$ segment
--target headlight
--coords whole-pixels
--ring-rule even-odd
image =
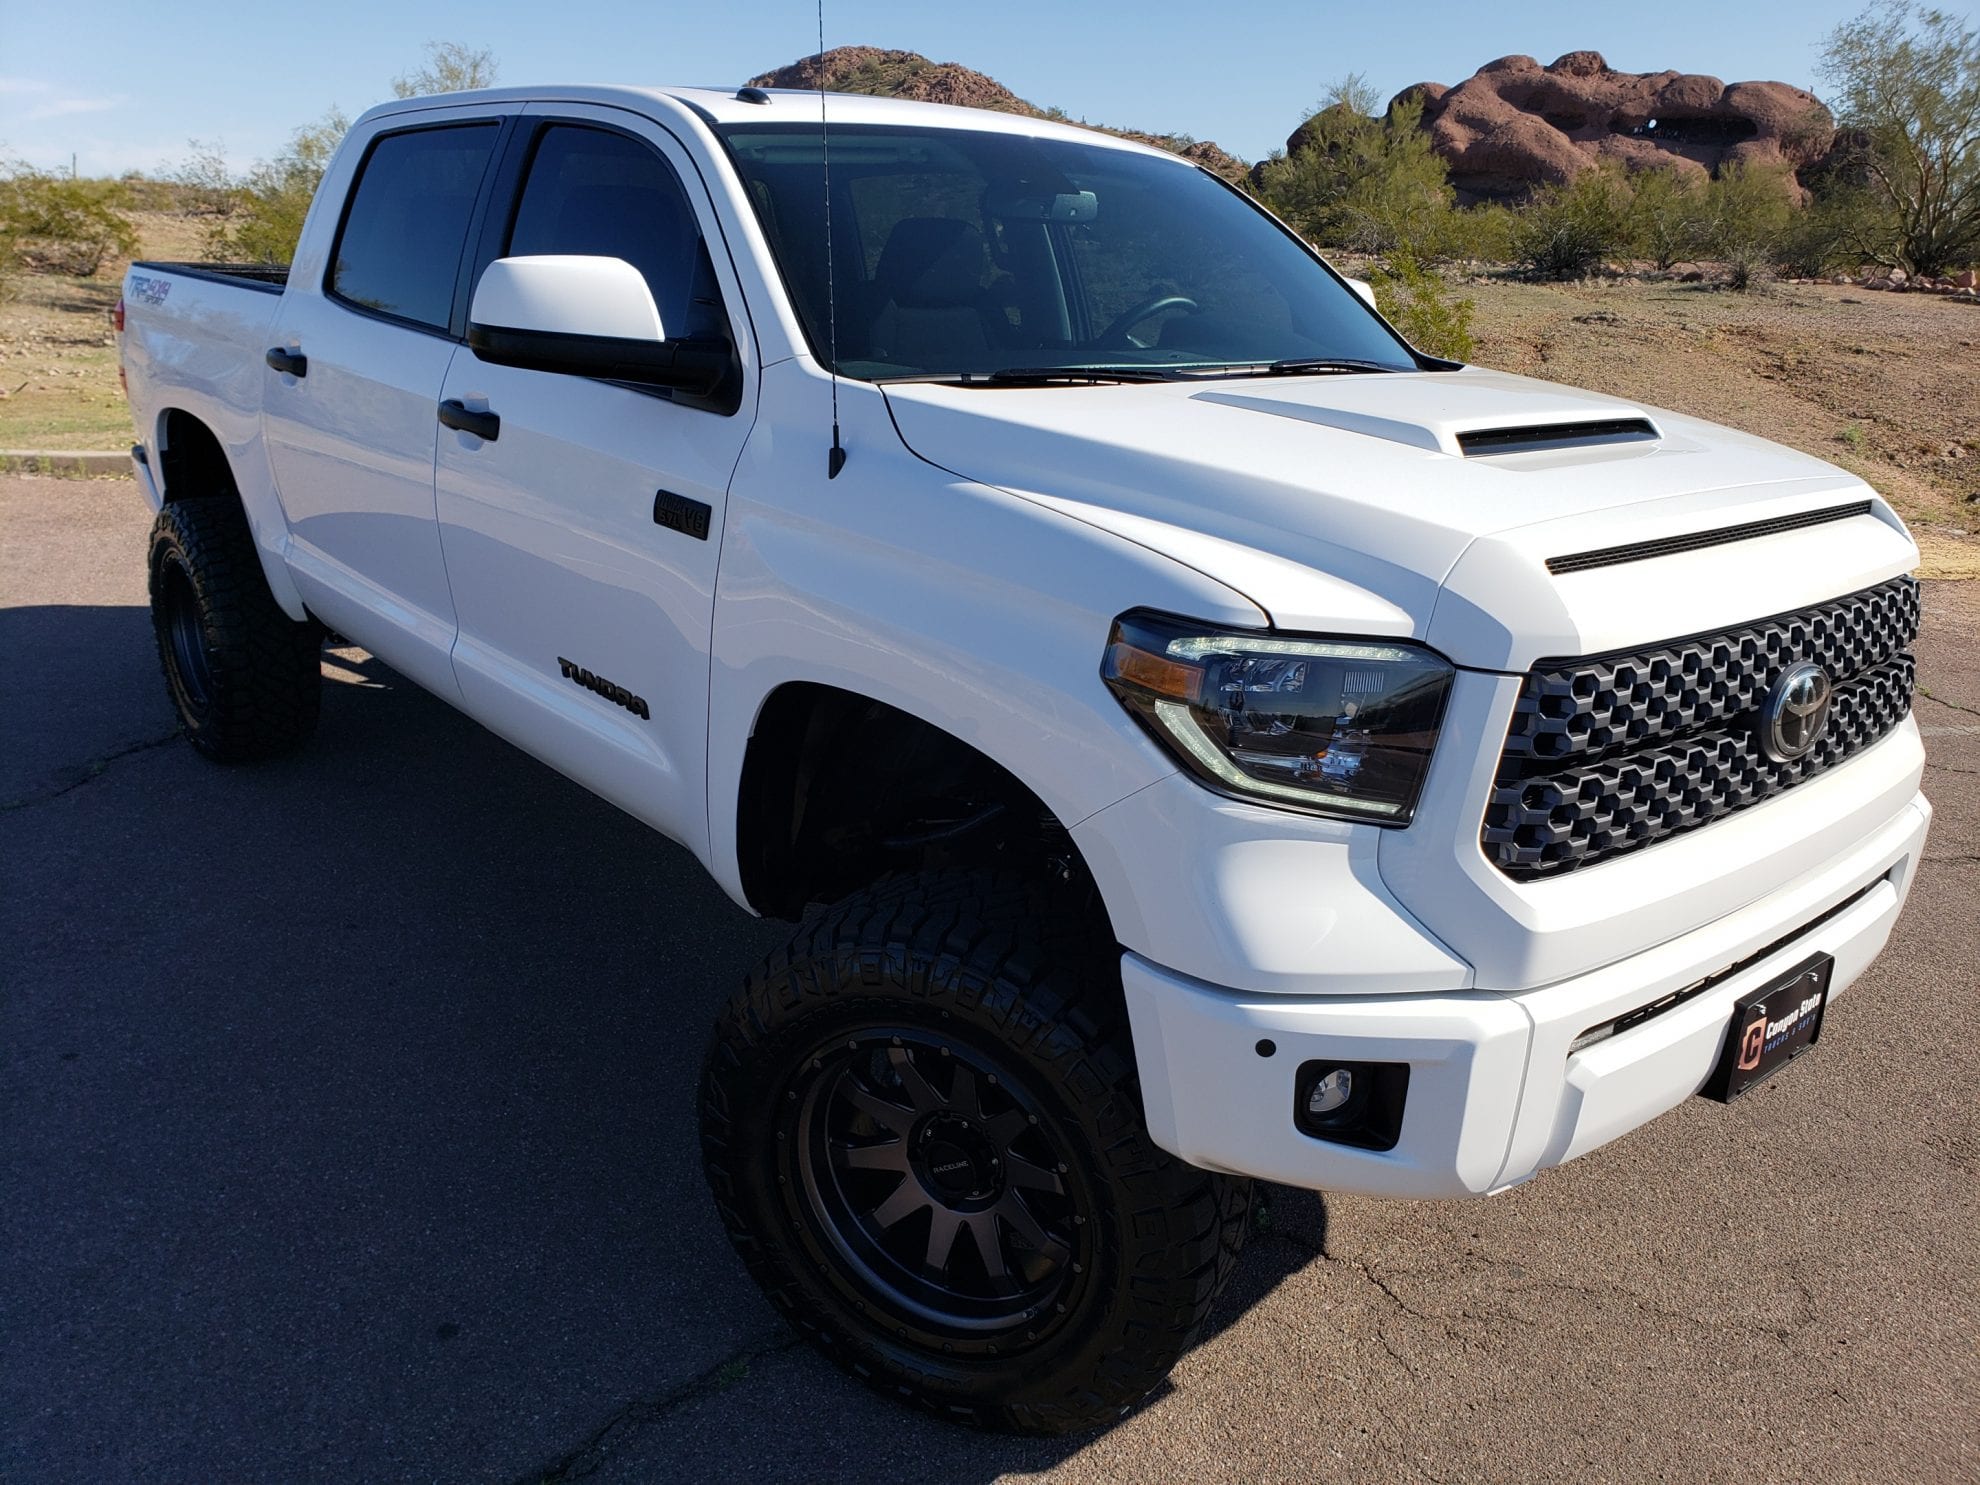
[[[1403,643],[1219,631],[1162,615],[1136,612],[1116,620],[1101,673],[1120,700],[1181,763],[1214,789],[1245,799],[1379,824],[1408,824],[1431,755],[1454,671],[1434,653]]]

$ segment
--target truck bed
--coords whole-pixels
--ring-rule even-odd
[[[176,275],[205,279],[254,289],[264,292],[279,294],[286,285],[290,267],[285,264],[141,260],[131,263],[131,269],[167,272]]]

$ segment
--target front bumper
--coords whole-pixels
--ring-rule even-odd
[[[1882,949],[1905,899],[1929,829],[1931,806],[1920,793],[1853,846],[1763,898],[1688,933],[1596,970],[1537,989],[1507,994],[1484,989],[1401,995],[1304,997],[1224,991],[1158,966],[1132,951],[1124,956],[1123,976],[1149,1126],[1156,1143],[1196,1165],[1313,1188],[1410,1197],[1472,1197],[1507,1187],[1596,1147],[1677,1105],[1701,1089],[1717,1060],[1736,999],[1814,952],[1834,955],[1831,1000],[1842,994]],[[1293,1122],[1295,1072],[1308,1060],[1403,1062],[1411,1067],[1400,1137],[1393,1150],[1372,1151],[1319,1140],[1300,1132]],[[1716,976],[1716,984],[1625,1032],[1574,1052],[1570,1045],[1587,1030]]]

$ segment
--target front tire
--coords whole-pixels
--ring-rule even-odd
[[[295,748],[314,731],[320,707],[322,630],[316,623],[291,621],[270,592],[245,514],[234,500],[216,496],[166,504],[155,520],[150,537],[149,577],[152,620],[167,686],[187,739],[203,754],[220,762],[246,762],[274,756]]]
[[[850,898],[802,929],[747,980],[718,1022],[702,1080],[702,1139],[707,1176],[734,1245],[765,1292],[803,1336],[863,1382],[961,1421],[1025,1432],[1058,1433],[1099,1425],[1119,1415],[1157,1386],[1192,1340],[1229,1273],[1246,1228],[1249,1183],[1186,1166],[1155,1146],[1145,1131],[1114,951],[1046,901],[1039,886],[1018,877],[955,872],[898,879]]]

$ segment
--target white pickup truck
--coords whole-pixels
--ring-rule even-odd
[[[1092,1426],[1155,1387],[1202,1322],[1248,1225],[1248,1178],[1408,1198],[1485,1195],[1581,1154],[1702,1092],[1728,1101],[1802,1052],[1892,931],[1928,831],[1912,696],[1916,549],[1891,509],[1857,478],[1800,453],[1685,416],[1420,355],[1305,244],[1241,193],[1175,157],[1088,131],[1002,114],[811,93],[579,87],[499,90],[384,105],[359,120],[327,173],[288,271],[135,263],[120,308],[139,485],[157,511],[148,569],[163,671],[192,745],[227,763],[292,748],[317,721],[320,642],[332,630],[686,848],[746,910],[799,922],[718,1018],[701,1095],[706,1172],[735,1248],[793,1325],[862,1379],[966,1421],[1034,1431]]]

